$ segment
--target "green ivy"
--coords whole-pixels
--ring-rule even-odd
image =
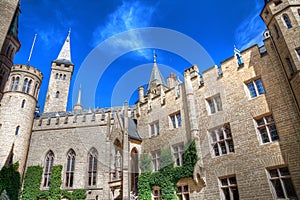
[[[1,169],[0,174],[0,196],[5,189],[7,193],[7,194],[11,200],[18,200],[20,192],[21,184],[21,177],[19,172],[18,171],[19,164],[18,162],[14,164],[9,166],[5,166]]]
[[[25,200],[34,200],[38,199],[45,198],[48,200],[57,200],[63,198],[61,197],[65,197],[71,200],[82,200],[86,198],[86,191],[83,189],[77,189],[72,191],[74,192],[71,193],[65,190],[61,190],[60,187],[62,183],[62,176],[61,178],[62,166],[60,165],[56,166],[53,166],[51,176],[51,183],[48,191],[41,191],[40,189],[40,185],[42,180],[42,176],[43,170],[41,166],[31,166],[27,168],[25,179],[22,199]]]
[[[170,148],[162,150],[160,160],[162,168],[157,172],[145,172],[141,174],[138,179],[139,183],[138,185],[139,189],[139,199],[144,200],[151,199],[152,189],[153,186],[159,186],[161,189],[162,199],[167,200],[177,200],[176,192],[177,188],[176,189],[176,184],[180,179],[184,178],[193,177],[193,173],[195,165],[199,159],[197,155],[196,145],[194,141],[188,143],[188,146],[184,152],[183,157],[183,166],[173,168],[173,164],[172,157]],[[145,161],[147,162],[149,161],[145,159],[141,159],[141,166],[145,166]]]

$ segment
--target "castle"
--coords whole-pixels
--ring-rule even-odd
[[[70,32],[68,35],[57,58],[51,62],[51,71],[44,111],[40,114],[35,114],[38,95],[43,76],[37,68],[24,64],[13,65],[13,57],[20,47],[17,33],[19,9],[16,1],[7,1],[8,11],[0,12],[6,25],[1,28],[0,76],[0,168],[18,162],[22,181],[30,167],[41,166],[42,170],[38,190],[48,191],[51,186],[53,166],[62,165],[60,189],[71,193],[77,189],[83,189],[87,199],[129,199],[132,192],[140,193],[139,188],[142,183],[137,179],[141,174],[141,154],[151,157],[151,170],[159,172],[161,168],[163,149],[170,148],[175,168],[184,165],[184,153],[190,141],[194,141],[198,159],[194,166],[192,176],[183,178],[175,183],[174,195],[183,200],[202,199],[209,200],[222,199],[226,200],[247,199],[291,199],[295,200],[300,198],[300,0],[266,0],[261,16],[267,27],[263,46],[252,46],[242,51],[234,48],[234,55],[222,62],[220,66],[214,66],[201,73],[195,64],[184,71],[184,82],[179,81],[173,74],[169,76],[166,83],[159,70],[159,66],[154,55],[153,67],[147,88],[138,87],[139,98],[134,106],[128,106],[125,101],[125,106],[84,110],[81,104],[81,95],[79,90],[77,103],[71,111],[66,111],[70,83],[74,67],[70,52]],[[164,199],[164,185],[150,185],[151,198],[155,200]],[[2,198],[9,198],[8,195],[2,194]]]

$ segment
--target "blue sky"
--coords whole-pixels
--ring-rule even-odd
[[[264,0],[230,0],[226,1],[218,0],[213,1],[185,0],[145,0],[141,1],[127,0],[93,0],[89,1],[81,0],[57,0],[53,1],[47,0],[21,0],[21,14],[19,20],[19,39],[22,47],[15,57],[14,63],[26,63],[28,58],[34,35],[38,34],[30,64],[42,71],[44,77],[40,92],[38,104],[43,108],[48,85],[51,62],[56,58],[71,27],[71,52],[72,60],[75,65],[71,86],[68,107],[69,111],[77,97],[78,87],[82,84],[82,103],[85,109],[96,107],[108,107],[122,104],[127,99],[131,105],[137,100],[135,89],[141,85],[146,85],[150,75],[153,59],[153,48],[157,55],[157,62],[165,78],[171,72],[176,73],[182,79],[183,70],[196,63],[202,71],[232,56],[234,43],[241,50],[255,44],[262,45],[262,36],[265,26],[259,16]],[[191,45],[187,46],[187,40],[195,42],[207,53],[201,52],[197,55],[193,55],[194,51]],[[148,27],[152,27],[153,35],[158,31],[160,37],[155,36],[151,37],[152,33]],[[180,36],[184,37],[183,41],[178,41]],[[119,34],[125,31],[129,31],[125,35]],[[144,33],[142,28],[146,28],[148,32]],[[109,42],[109,48],[103,44]],[[163,35],[164,29],[169,32]],[[157,42],[168,43],[161,45]]]

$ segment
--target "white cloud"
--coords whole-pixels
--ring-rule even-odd
[[[148,6],[139,1],[128,1],[124,0],[121,5],[115,11],[109,15],[108,19],[105,25],[97,27],[93,34],[93,46],[96,46],[106,39],[116,34],[129,30],[137,28],[145,27],[149,27],[151,22],[152,15],[155,9],[153,6]],[[121,38],[114,40],[116,41],[112,44],[116,48],[125,47],[134,49],[134,48],[139,46],[143,46],[144,41],[141,36],[137,33],[132,32],[126,40]],[[140,50],[135,52],[140,56],[147,58],[145,51]]]
[[[259,15],[263,6],[263,2],[259,0],[255,0],[256,5],[254,10],[249,17],[245,19],[235,31],[235,39],[237,47],[242,50],[256,44],[261,45],[263,40],[263,33],[265,29],[265,26],[262,20]]]

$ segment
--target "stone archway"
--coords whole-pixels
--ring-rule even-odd
[[[131,167],[130,176],[130,191],[137,194],[138,192],[138,180],[139,172],[138,161],[139,163],[138,156],[138,150],[135,148],[133,148],[130,153],[130,163]]]

